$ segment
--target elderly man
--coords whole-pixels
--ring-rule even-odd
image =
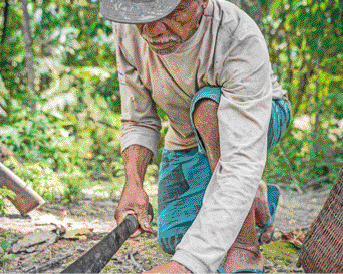
[[[126,215],[132,213],[137,215],[140,228],[133,236],[137,236],[142,232],[152,232],[147,211],[149,198],[142,186],[147,166],[155,160],[161,127],[157,109],[157,105],[168,115],[169,125],[160,167],[158,202],[158,241],[165,251],[174,255],[170,263],[154,268],[148,273],[208,273],[217,271],[224,272],[263,272],[263,259],[259,247],[264,237],[270,238],[273,228],[272,224],[279,193],[275,186],[267,186],[261,180],[268,150],[280,140],[290,122],[290,109],[286,93],[278,84],[272,72],[266,43],[259,29],[250,17],[232,3],[222,0],[102,0],[101,11],[104,17],[114,22],[118,73],[122,104],[122,151],[126,180],[115,215],[116,222],[121,222]],[[256,231],[255,224],[262,229]]]

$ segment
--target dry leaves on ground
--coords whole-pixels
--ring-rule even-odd
[[[300,229],[294,229],[284,232],[281,233],[281,240],[284,241],[288,242],[292,244],[296,247],[300,249],[302,248],[302,245],[305,238],[305,235],[302,228],[298,228]]]

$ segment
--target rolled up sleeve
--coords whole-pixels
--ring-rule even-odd
[[[157,149],[160,137],[161,123],[157,112],[156,105],[152,99],[150,91],[144,86],[140,78],[137,70],[128,60],[125,56],[119,42],[116,45],[116,53],[119,85],[121,100],[122,125],[121,138],[121,151],[132,145],[139,145],[147,148],[153,152],[154,156],[154,160],[156,159]]]
[[[220,142],[221,156],[204,196],[202,207],[197,217],[179,245],[172,260],[179,262],[195,273],[215,273],[235,240],[251,208],[265,166],[267,153],[267,136],[272,104],[272,86],[270,77],[271,73],[268,52],[264,41],[260,37],[252,36],[242,41],[234,41],[229,55],[224,63],[219,81],[222,87],[222,94],[218,111]]]

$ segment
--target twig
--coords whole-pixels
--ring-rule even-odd
[[[144,269],[142,265],[141,265],[135,260],[134,255],[138,254],[138,251],[134,251],[136,252],[132,252],[128,254],[128,258],[131,263],[139,270],[142,272],[144,272],[148,270]]]
[[[69,254],[64,256],[63,257],[54,259],[46,263],[39,266],[34,266],[31,268],[26,270],[26,272],[33,273],[38,273],[42,271],[44,271],[48,269],[52,268],[57,265],[64,260],[70,257],[71,255]]]
[[[332,189],[330,186],[330,188],[320,191],[309,192],[306,196],[308,198],[312,198],[322,196],[320,197],[328,195],[331,191]]]
[[[301,194],[303,194],[304,193],[300,186],[299,187],[299,183],[295,176],[295,175],[290,162],[283,149],[281,143],[279,143],[278,146],[279,149],[290,171],[290,172],[292,179],[293,182],[291,186],[295,187],[297,191]]]
[[[105,121],[98,121],[91,117],[87,117],[87,120],[91,121],[95,123],[98,123],[104,125],[113,129],[118,129],[116,130],[120,129],[116,126],[112,125]]]
[[[53,259],[52,249],[51,245],[48,246],[49,250],[49,255],[50,263]]]
[[[311,187],[309,186],[316,185],[322,183],[327,180],[329,180],[329,176],[322,176],[320,177],[319,177],[313,180],[306,183],[305,184],[306,187]]]

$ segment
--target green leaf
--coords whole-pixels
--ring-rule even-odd
[[[4,97],[8,95],[9,93],[5,86],[5,85],[1,77],[1,74],[0,77],[0,97]]]
[[[277,12],[279,11],[282,4],[283,4],[284,0],[276,0],[272,1],[270,9],[270,13],[272,17],[276,17],[277,16]]]
[[[19,134],[18,129],[15,128],[10,126],[5,126],[0,128],[0,136],[3,137],[10,137],[11,140],[18,146],[20,145]]]

